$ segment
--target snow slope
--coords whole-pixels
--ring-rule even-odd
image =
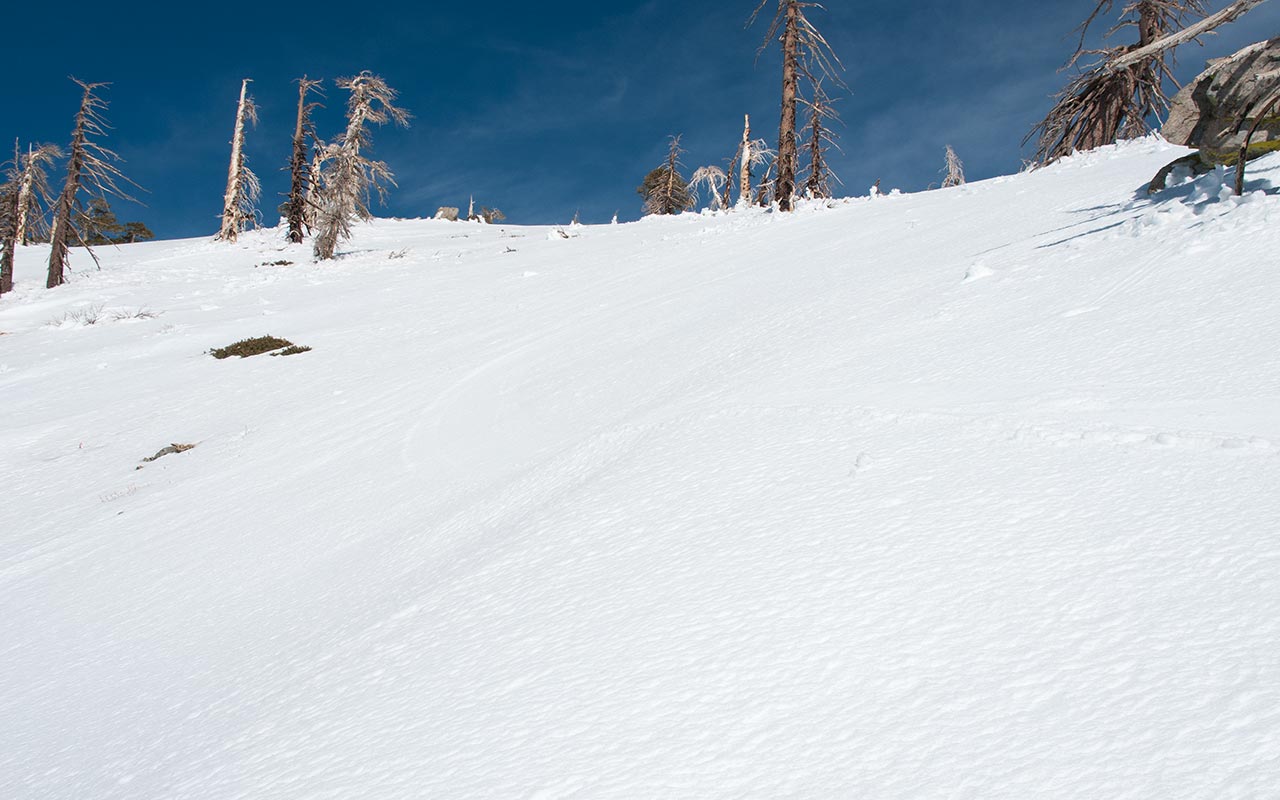
[[[360,230],[343,260],[318,266],[270,230],[233,244],[164,241],[102,250],[103,270],[81,268],[70,286],[44,291],[40,247],[20,253],[18,291],[0,304],[0,789],[3,798],[1261,798],[1280,796],[1280,204],[1280,156],[1255,165],[1245,199],[1226,197],[1218,174],[1147,199],[1141,185],[1182,150],[1151,140],[1080,156],[1044,171],[917,195],[864,199],[781,217],[757,211],[568,230],[385,220]],[[206,350],[267,333],[314,348],[289,358],[211,359]],[[139,464],[168,443],[196,443],[194,450]]]

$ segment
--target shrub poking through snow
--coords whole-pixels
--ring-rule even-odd
[[[242,340],[228,346],[211,350],[210,354],[217,359],[224,359],[234,356],[245,358],[284,349],[288,349],[294,352],[302,352],[306,350],[287,340],[271,336],[261,336]]]
[[[168,446],[161,449],[155,455],[141,459],[145,463],[153,462],[164,456],[172,454],[181,453],[194,448],[197,445],[193,443],[173,443]]]
[[[271,354],[273,356],[286,356],[303,353],[311,351],[311,348],[307,346],[302,346],[292,345],[282,350]]]

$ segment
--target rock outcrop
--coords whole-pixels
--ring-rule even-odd
[[[1169,117],[1161,132],[1168,141],[1209,151],[1237,154],[1250,127],[1257,119],[1257,114],[1280,88],[1280,37],[1251,45],[1231,56],[1211,62],[1205,71],[1181,90],[1172,101]],[[1258,143],[1280,140],[1280,115],[1272,112],[1261,124],[1252,141]]]

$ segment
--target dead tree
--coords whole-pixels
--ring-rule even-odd
[[[947,145],[945,153],[945,165],[944,170],[946,174],[942,183],[943,188],[953,187],[963,185],[966,181],[964,173],[963,163],[954,150],[951,145]]]
[[[34,240],[42,240],[48,236],[48,224],[45,211],[53,207],[53,195],[48,178],[48,171],[62,154],[60,148],[51,144],[29,145],[27,153],[21,155],[16,140],[14,162],[18,167],[15,230],[18,245],[26,246]]]
[[[257,125],[257,110],[253,98],[247,95],[247,87],[251,79],[243,79],[240,92],[232,141],[232,147],[220,229],[217,239],[232,242],[236,241],[240,232],[246,229],[257,217],[256,204],[260,196],[260,184],[256,175],[247,167],[244,149],[246,124]]]
[[[1193,40],[1225,24],[1233,22],[1251,10],[1262,4],[1268,0],[1237,0],[1229,6],[1193,24],[1150,42],[1146,45],[1132,50],[1114,58],[1106,65],[1109,70],[1120,70],[1131,66],[1143,60],[1151,58],[1177,46]]]
[[[712,210],[719,210],[724,207],[722,189],[729,183],[725,172],[716,166],[703,166],[694,171],[689,183],[689,191],[696,205],[699,199],[699,187],[704,185],[709,196],[709,205]]]
[[[773,195],[781,211],[792,211],[792,199],[796,193],[796,177],[799,171],[799,150],[797,128],[799,82],[806,65],[821,76],[839,83],[838,72],[843,68],[824,36],[807,19],[804,9],[822,6],[818,3],[801,0],[777,0],[777,9],[758,54],[762,54],[776,37],[781,36],[782,62],[783,69],[781,115],[777,156],[777,176],[774,182]],[[761,0],[747,25],[752,24],[770,0]]]
[[[391,122],[406,128],[411,117],[407,111],[394,105],[398,95],[381,77],[365,71],[356,76],[336,80],[337,86],[350,92],[347,110],[347,128],[337,141],[327,146],[319,184],[321,206],[317,215],[317,232],[314,249],[317,260],[333,259],[339,241],[350,237],[352,223],[373,219],[369,207],[372,194],[376,191],[381,202],[385,200],[387,185],[395,186],[393,173],[385,163],[368,158],[363,152],[370,147],[369,124],[382,125]]]
[[[21,172],[18,146],[16,142],[14,159],[6,165],[4,173],[5,181],[0,187],[0,295],[13,290],[14,252],[17,246],[17,226]]]
[[[308,178],[305,193],[304,214],[304,224],[307,229],[314,231],[318,224],[318,215],[322,206],[321,189],[322,172],[328,150],[326,144],[317,139],[313,145],[311,158],[308,170]]]
[[[830,125],[841,121],[834,107],[834,102],[824,91],[822,78],[806,70],[812,85],[812,99],[800,99],[808,111],[808,118],[802,133],[807,143],[809,163],[805,184],[805,195],[815,199],[825,199],[833,196],[834,185],[841,183],[827,161],[826,154],[831,147],[840,150]]]
[[[739,193],[740,203],[745,205],[750,197],[753,160],[752,159],[752,141],[749,115],[744,115],[744,127],[743,136],[738,155],[741,165],[739,179]]]
[[[311,117],[312,113],[321,104],[308,101],[309,92],[321,92],[322,81],[310,79],[304,76],[297,81],[299,88],[298,106],[289,169],[291,183],[285,209],[288,228],[288,238],[291,243],[302,243],[305,232],[309,232],[312,215],[308,213],[308,203],[313,177],[310,161],[310,152],[319,142]]]
[[[678,214],[694,207],[695,201],[689,190],[687,182],[679,172],[683,165],[679,157],[685,152],[680,146],[680,135],[670,137],[669,152],[664,164],[650,171],[636,191],[644,198],[644,214],[649,215],[669,215]]]
[[[68,159],[65,183],[56,203],[50,231],[51,246],[48,269],[47,289],[64,284],[70,244],[74,240],[92,254],[73,222],[73,218],[84,215],[79,196],[82,190],[104,199],[109,195],[133,201],[133,197],[121,189],[120,183],[135,185],[114,165],[120,161],[119,155],[99,144],[97,140],[104,138],[109,127],[103,115],[109,104],[95,93],[107,83],[87,83],[72,78],[83,90],[82,100],[75,119]]]
[[[1094,10],[1079,28],[1080,39],[1075,52],[1064,68],[1081,70],[1055,98],[1055,104],[1046,117],[1029,132],[1022,142],[1036,141],[1035,162],[1040,165],[1048,164],[1077,151],[1088,150],[1120,140],[1140,137],[1152,131],[1151,120],[1167,112],[1170,101],[1165,90],[1166,82],[1172,81],[1173,56],[1160,50],[1130,62],[1122,69],[1111,68],[1110,63],[1131,53],[1141,52],[1170,33],[1183,29],[1188,19],[1203,16],[1205,8],[1204,0],[1134,0],[1122,8],[1120,21],[1104,35],[1105,39],[1126,28],[1137,28],[1136,43],[1097,48],[1086,47],[1086,39],[1093,22],[1113,9],[1116,0],[1098,0]]]
[[[29,146],[26,154],[22,154],[16,140],[14,156],[4,172],[5,182],[0,188],[0,294],[12,290],[14,258],[17,247],[26,245],[34,238],[42,238],[48,231],[43,210],[52,206],[52,194],[48,184],[47,169],[61,154],[57,146],[49,145]]]

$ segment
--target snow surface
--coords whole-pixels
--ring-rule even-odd
[[[44,291],[42,247],[20,252],[17,291],[0,302],[0,798],[1268,798],[1280,797],[1280,205],[1280,156],[1253,165],[1246,198],[1230,198],[1222,172],[1147,199],[1142,185],[1182,149],[1149,140],[1078,156],[1048,170],[922,194],[860,199],[783,216],[756,211],[557,229],[388,220],[360,229],[341,261],[317,265],[273,230],[250,234],[236,245],[199,240],[103,248],[101,272],[80,255],[73,285]],[[302,355],[215,361],[206,350],[268,333],[314,348]],[[198,446],[142,465],[170,442]]]

